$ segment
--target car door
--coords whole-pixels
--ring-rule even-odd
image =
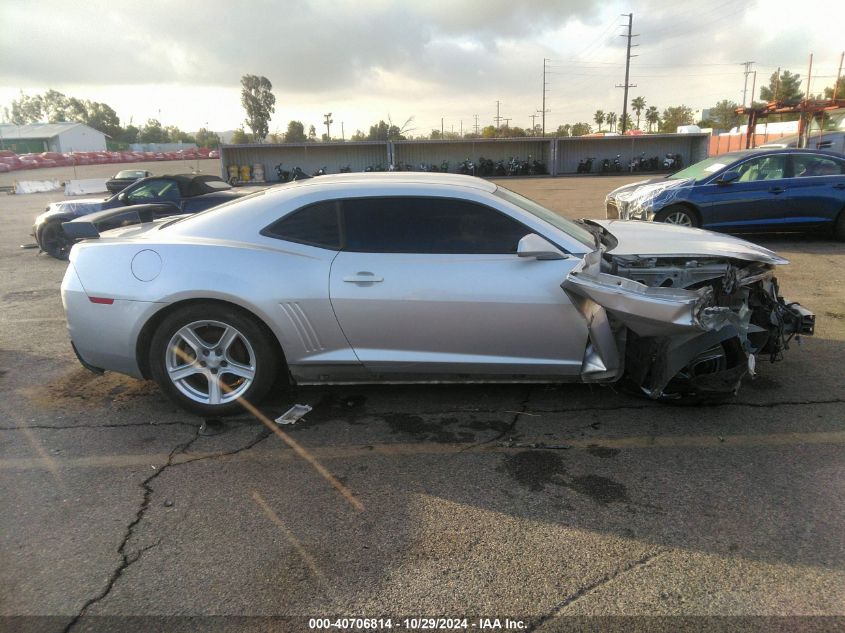
[[[820,154],[799,153],[791,155],[793,177],[790,182],[787,201],[788,207],[786,217],[789,224],[797,228],[807,228],[822,227],[835,221],[838,214],[845,206],[845,161],[836,157]]]
[[[723,230],[762,230],[777,229],[782,222],[787,209],[786,201],[788,186],[786,154],[766,154],[750,158],[736,165],[730,166],[728,170],[740,172],[739,178],[729,183],[721,184],[714,182],[705,186],[711,220],[705,227]]]
[[[550,376],[579,374],[586,345],[587,327],[559,285],[580,259],[574,257],[544,261],[516,256],[518,240],[533,231],[501,211],[482,204],[451,198],[427,197],[374,197],[346,199],[342,204],[344,246],[332,264],[329,296],[340,326],[362,364],[378,375],[393,375],[398,379],[416,380],[444,375]]]

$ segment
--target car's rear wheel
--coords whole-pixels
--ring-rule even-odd
[[[678,205],[672,205],[657,213],[654,219],[656,221],[688,227],[699,227],[698,219],[695,213],[686,207]]]
[[[250,315],[236,308],[218,304],[192,304],[167,316],[159,326],[151,341],[150,372],[166,395],[185,409],[202,416],[224,416],[242,411],[244,401],[256,405],[266,395],[276,378],[278,366],[277,348],[266,328]]]
[[[50,221],[41,230],[39,238],[40,247],[42,251],[55,258],[62,260],[67,259],[73,243],[66,235],[59,221]]]

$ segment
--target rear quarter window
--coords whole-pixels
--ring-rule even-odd
[[[337,201],[323,201],[296,210],[275,222],[260,232],[262,235],[287,241],[333,250],[340,250],[339,205]]]

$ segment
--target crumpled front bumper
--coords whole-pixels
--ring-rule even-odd
[[[594,252],[569,274],[562,287],[588,323],[589,339],[582,366],[581,377],[586,382],[614,382],[627,374],[652,398],[662,398],[667,386],[682,369],[713,348],[734,341],[726,367],[702,376],[692,386],[699,392],[724,393],[736,392],[743,377],[754,370],[757,355],[767,355],[773,360],[779,360],[792,337],[814,334],[815,315],[795,302],[787,302],[781,297],[770,267],[752,266],[740,272],[730,269],[717,298],[712,286],[704,286],[695,290],[649,286],[630,279],[601,272],[599,252]]]

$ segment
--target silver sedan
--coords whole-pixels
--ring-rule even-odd
[[[515,193],[484,180],[467,176],[399,172],[376,174],[342,174],[282,185],[196,215],[141,224],[98,234],[94,226],[80,232],[90,237],[74,246],[61,290],[72,343],[82,364],[95,371],[109,370],[156,380],[164,392],[183,407],[201,415],[224,415],[261,400],[280,376],[298,384],[416,382],[565,382],[612,383],[622,380],[654,399],[734,393],[760,354],[777,358],[793,335],[812,334],[814,317],[808,310],[780,298],[773,267],[787,262],[769,250],[736,238],[678,226],[620,221],[570,221]]]

